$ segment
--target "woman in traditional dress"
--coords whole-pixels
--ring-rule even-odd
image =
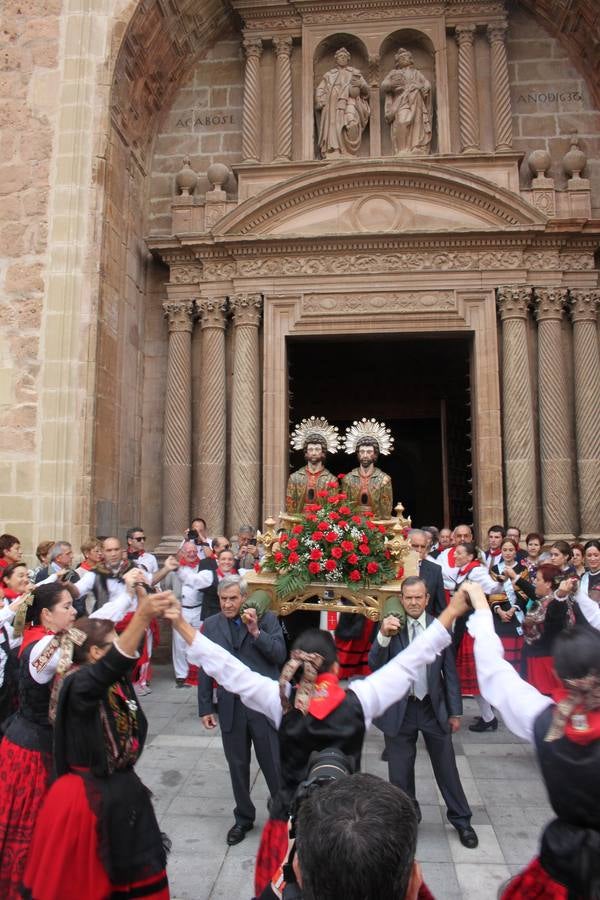
[[[571,546],[565,540],[558,540],[551,545],[550,552],[550,562],[560,568],[564,578],[577,574],[572,563]]]
[[[528,568],[517,561],[518,544],[511,538],[504,538],[501,549],[502,559],[490,569],[490,575],[498,584],[497,592],[490,594],[489,600],[494,619],[495,628],[504,648],[505,657],[519,672],[521,664],[521,653],[524,641],[523,636],[523,623],[528,600],[527,594],[512,582],[506,569],[517,574],[518,579],[529,580]]]
[[[600,628],[600,609],[581,589],[574,598],[592,628],[576,627],[557,636],[553,649],[554,668],[561,684],[550,699],[521,679],[503,657],[502,645],[494,631],[492,616],[485,597],[476,585],[464,585],[475,611],[469,622],[469,629],[475,641],[474,649],[479,683],[485,695],[500,711],[507,727],[517,736],[534,744],[552,808],[557,816],[543,830],[539,856],[511,881],[501,894],[502,900],[589,900],[600,896],[600,781],[597,776],[600,765],[600,634],[593,630]],[[569,593],[573,583],[563,582],[560,588]]]
[[[54,728],[54,764],[58,777],[47,794],[38,815],[24,878],[24,896],[33,900],[93,900],[137,898],[168,899],[165,842],[157,823],[149,793],[133,769],[143,749],[148,725],[129,677],[137,658],[137,650],[151,621],[166,610],[173,595],[169,592],[150,595],[138,588],[138,606],[128,625],[118,638],[112,621],[98,618],[81,620],[76,624],[85,639],[73,652],[74,666],[54,685],[58,695]]]
[[[584,553],[585,555],[584,545],[579,543],[573,543],[571,546],[571,563],[575,570],[576,575],[581,579],[585,572],[585,566]]]
[[[0,593],[3,599],[0,609],[0,728],[8,717],[16,711],[18,703],[18,649],[22,641],[22,626],[25,622],[19,622],[15,629],[15,616],[22,607],[22,598],[33,589],[30,579],[26,563],[20,562],[6,567],[0,579]]]
[[[264,830],[258,855],[255,876],[255,892],[257,896],[265,889],[287,852],[288,835],[287,824],[291,801],[299,784],[306,777],[311,752],[337,747],[351,760],[355,770],[359,770],[364,735],[372,720],[405,695],[416,678],[420,666],[428,664],[451,642],[449,630],[455,621],[467,608],[462,592],[458,591],[448,606],[432,624],[401,653],[375,673],[352,683],[347,692],[339,686],[337,657],[333,639],[328,632],[310,629],[300,635],[278,682],[252,671],[243,663],[191,627],[183,618],[176,602],[166,614],[188,645],[188,661],[201,667],[225,689],[237,694],[245,705],[266,715],[279,731],[282,782],[283,786],[272,807],[270,820]],[[292,677],[301,670],[303,675],[297,687],[291,688]]]
[[[584,545],[585,555],[586,571],[581,579],[581,589],[595,601],[600,603],[600,541],[595,539],[591,539]]]
[[[543,536],[535,531],[527,535],[525,541],[527,551],[527,555],[523,560],[529,571],[529,575],[531,582],[535,577],[536,571],[541,562],[540,558],[544,542]]]

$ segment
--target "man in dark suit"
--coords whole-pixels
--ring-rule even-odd
[[[446,607],[446,603],[441,566],[427,559],[428,547],[427,533],[419,529],[411,529],[408,538],[412,548],[417,554],[419,558],[419,577],[425,582],[429,596],[427,611],[429,615],[437,618]]]
[[[230,541],[224,536],[218,536],[212,540],[212,550],[207,552],[205,558],[199,561],[197,571],[213,571],[213,583],[202,590],[202,604],[201,620],[203,621],[212,615],[217,614],[220,610],[217,587],[219,578],[217,572],[220,567],[219,562],[219,556],[221,552],[230,550]],[[224,560],[227,571],[221,570],[221,578],[226,574],[236,574],[235,564],[229,565],[229,556],[225,555]]]
[[[423,734],[437,783],[446,803],[448,820],[456,828],[461,842],[465,847],[476,848],[479,839],[471,825],[471,812],[462,787],[456,764],[451,734],[459,729],[462,712],[461,694],[452,648],[448,647],[430,665],[419,670],[411,692],[373,722],[384,732],[388,760],[389,780],[404,790],[414,800],[419,822],[421,810],[416,800],[414,769],[418,732]],[[420,577],[410,576],[402,584],[401,601],[407,616],[405,627],[401,628],[399,619],[392,615],[385,618],[370,651],[369,664],[373,670],[380,668],[409,645],[420,632],[431,624],[433,619],[426,611],[429,599],[425,583]]]
[[[252,828],[255,816],[255,808],[250,797],[250,759],[251,743],[273,799],[280,787],[279,746],[277,731],[265,716],[244,706],[237,695],[230,693],[218,685],[217,690],[218,712],[224,751],[228,763],[235,802],[234,817],[236,821],[226,836],[229,846],[239,843]],[[258,620],[256,610],[250,609],[245,612],[243,622],[240,616],[240,609],[246,597],[246,585],[239,576],[227,575],[219,581],[218,590],[221,612],[204,620],[204,635],[227,650],[254,671],[273,679],[279,679],[280,669],[288,656],[282,631],[276,616],[268,611]],[[198,688],[199,714],[205,727],[209,729],[216,727],[217,721],[214,712],[212,679],[200,670]]]

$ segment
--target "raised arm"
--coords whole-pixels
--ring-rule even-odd
[[[180,606],[173,595],[172,605],[165,615],[171,620],[173,628],[182,636],[188,645],[186,656],[189,662],[200,667],[226,690],[239,696],[244,705],[267,716],[275,727],[279,727],[282,716],[282,709],[279,696],[279,686],[276,680],[263,676],[255,672],[224,649],[200,633],[183,619]]]
[[[600,631],[600,608],[597,602],[592,599],[584,590],[580,588],[575,595],[575,599],[581,611],[590,625]]]

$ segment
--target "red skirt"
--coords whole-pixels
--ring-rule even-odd
[[[26,898],[33,900],[102,900],[109,897],[114,899],[149,898],[156,900],[169,900],[170,895],[165,871],[127,885],[112,884],[100,860],[98,849],[98,819],[90,808],[83,779],[77,774],[68,774],[57,779],[48,792],[40,810],[33,835],[29,859],[23,880]]]
[[[461,688],[461,692],[462,696],[474,696],[480,694],[473,651],[474,641],[469,632],[465,630],[456,655],[456,666]]]
[[[501,900],[568,900],[568,889],[554,881],[544,869],[536,857],[524,870],[512,879],[501,895]]]
[[[259,848],[256,859],[254,883],[255,887],[255,896],[259,897],[272,880],[286,858],[288,851],[288,820],[269,819],[263,829]]]
[[[552,697],[555,690],[561,687],[561,683],[553,670],[553,658],[550,656],[538,657],[531,656],[526,658],[526,680],[541,693]]]
[[[51,754],[22,748],[5,738],[0,742],[0,897],[4,900],[18,900],[21,896],[19,889],[28,857],[32,835],[40,806],[48,789],[51,765]]]
[[[512,636],[499,636],[504,650],[504,659],[516,668],[517,672],[520,672],[521,662],[521,656],[524,640],[522,636],[516,635]]]
[[[347,640],[335,639],[337,654],[340,668],[339,679],[346,679],[352,676],[365,676],[370,674],[371,670],[368,664],[368,657],[372,642],[371,638],[373,629],[373,622],[365,618],[361,635],[357,639]]]

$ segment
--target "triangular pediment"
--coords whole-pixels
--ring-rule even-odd
[[[518,195],[483,178],[437,164],[406,161],[390,161],[366,164],[354,162],[331,164],[304,173],[267,189],[247,200],[218,223],[213,230],[214,235],[227,236],[288,237],[345,234],[370,234],[416,232],[502,231],[545,226],[547,218]]]

